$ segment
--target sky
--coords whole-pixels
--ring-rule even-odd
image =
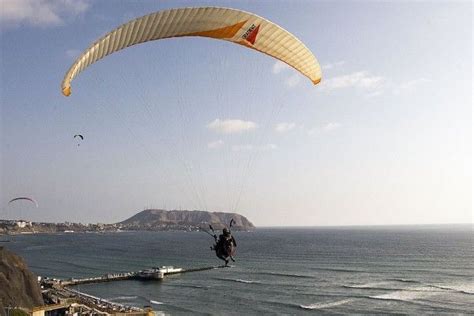
[[[468,1],[191,1],[2,0],[0,6],[0,192],[0,218],[23,218],[38,221],[102,222],[111,223],[123,220],[146,208],[181,209],[238,212],[258,226],[312,226],[471,223],[473,219],[472,194],[472,2]],[[323,81],[315,86],[301,74],[266,55],[226,42],[200,38],[169,39],[135,46],[111,55],[88,68],[73,83],[73,94],[67,98],[61,95],[60,82],[75,58],[95,40],[128,20],[156,11],[185,6],[223,6],[249,11],[273,21],[298,37],[315,55],[322,67]],[[38,201],[38,208],[27,202],[7,203],[11,198],[28,195]]]

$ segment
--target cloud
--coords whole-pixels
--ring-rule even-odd
[[[397,95],[400,94],[407,92],[411,92],[415,90],[418,86],[422,85],[431,81],[431,80],[424,78],[419,78],[417,79],[411,80],[403,83],[393,89],[393,93]]]
[[[324,65],[322,65],[322,69],[325,70],[327,70],[344,65],[345,63],[345,61],[337,61],[339,62],[329,63],[328,63]]]
[[[242,145],[233,145],[232,147],[232,151],[237,152],[245,152],[257,150],[262,151],[268,151],[272,150],[277,149],[277,145],[273,144],[268,144],[260,146],[256,146],[249,144],[244,144]]]
[[[310,129],[308,129],[307,134],[311,136],[316,135],[322,133],[327,133],[335,130],[340,128],[343,125],[337,122],[330,122],[320,127],[314,127]]]
[[[84,0],[2,0],[2,3],[0,13],[0,25],[5,26],[15,26],[21,23],[37,26],[51,26],[63,24],[65,18],[69,16],[76,16],[86,11],[90,6],[88,1]]]
[[[273,66],[272,69],[273,74],[279,74],[291,68],[290,66],[285,63],[281,61],[276,61]],[[293,73],[292,75],[286,78],[285,82],[288,87],[292,88],[296,86],[300,82],[301,78],[300,79],[301,76],[297,73]]]
[[[290,68],[287,64],[283,62],[278,60],[279,61],[276,61],[272,68],[272,72],[275,74],[277,74]]]
[[[299,73],[295,73],[286,79],[286,83],[288,87],[292,88],[299,84],[301,77]]]
[[[72,59],[75,59],[76,58],[80,55],[81,51],[77,49],[70,49],[66,51],[67,58],[68,57]]]
[[[276,132],[280,133],[284,133],[289,131],[295,128],[296,124],[292,122],[293,123],[283,122],[281,123],[276,124],[275,129]]]
[[[224,144],[225,143],[221,140],[215,140],[217,141],[209,142],[207,145],[208,148],[211,149],[215,149],[223,146]]]
[[[216,119],[205,126],[211,130],[218,133],[227,134],[232,134],[241,133],[254,130],[259,126],[257,124],[251,121],[245,121],[237,119],[230,119],[224,120]]]
[[[341,127],[341,124],[336,122],[330,122],[323,126],[323,128],[322,128],[324,132],[328,132],[332,131]]]
[[[384,82],[384,78],[380,76],[371,76],[368,72],[364,71],[360,71],[351,74],[339,76],[334,77],[326,80],[321,83],[321,89],[326,90],[333,90],[353,87],[358,88],[364,90],[374,90],[381,89]]]

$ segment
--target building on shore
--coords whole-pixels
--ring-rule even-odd
[[[129,310],[107,310],[99,309],[93,306],[86,304],[81,303],[74,300],[70,300],[62,303],[57,304],[53,304],[35,307],[30,310],[25,312],[32,316],[50,316],[83,315],[110,315],[151,316],[155,315],[151,308],[140,310],[133,311]]]

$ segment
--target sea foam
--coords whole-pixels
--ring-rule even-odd
[[[384,294],[379,295],[369,296],[369,298],[383,300],[411,301],[419,299],[423,299],[435,295],[439,294],[441,292],[438,290],[434,290],[434,288],[430,286],[423,287],[419,287],[409,288]]]
[[[109,298],[106,300],[113,301],[124,301],[133,300],[139,298],[136,296],[119,296],[117,297]]]
[[[345,304],[352,302],[355,299],[344,299],[346,300],[342,300],[333,302],[320,302],[308,305],[300,305],[301,308],[305,309],[309,309],[313,310],[320,309],[330,308]]]
[[[392,283],[388,282],[371,282],[373,283],[357,284],[347,284],[342,286],[346,288],[363,289],[387,289],[385,286]]]
[[[241,283],[252,284],[258,284],[262,282],[251,280],[237,279],[233,279],[232,281]]]

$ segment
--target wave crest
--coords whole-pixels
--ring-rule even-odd
[[[136,296],[120,296],[116,297],[106,299],[108,300],[111,301],[124,301],[133,300],[139,298]]]
[[[282,273],[275,272],[259,272],[258,274],[264,275],[277,276],[287,277],[298,278],[314,278],[314,276],[301,274]]]
[[[474,284],[455,284],[451,285],[447,284],[449,285],[429,285],[432,287],[439,289],[453,291],[466,294],[474,295]]]
[[[344,299],[346,300],[342,300],[333,302],[320,302],[308,305],[300,305],[300,308],[304,309],[308,309],[312,310],[321,309],[330,308],[345,304],[352,302],[355,299]]]
[[[380,295],[369,296],[369,298],[374,299],[383,300],[410,301],[427,298],[431,296],[436,295],[440,293],[440,291],[433,291],[433,287],[429,286],[424,287],[409,288]]]

